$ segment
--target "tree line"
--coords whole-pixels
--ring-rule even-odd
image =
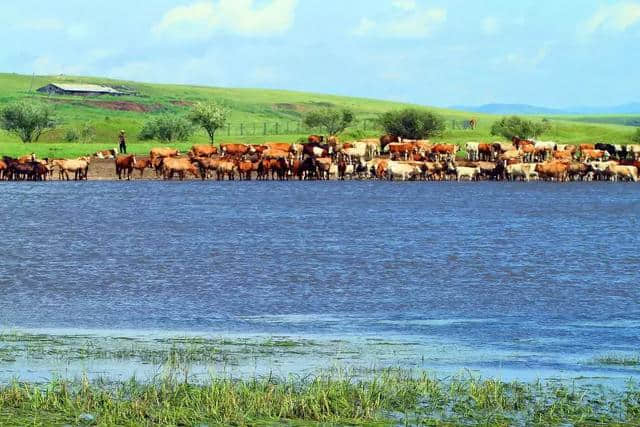
[[[195,104],[186,115],[164,114],[152,117],[145,122],[139,134],[140,140],[157,140],[165,142],[188,140],[197,129],[202,129],[207,133],[210,143],[214,145],[216,132],[225,126],[231,111],[226,105],[216,102],[201,102]],[[7,105],[0,110],[0,128],[16,135],[25,143],[36,142],[44,132],[54,129],[58,122],[51,108],[39,102],[19,101]],[[377,121],[386,133],[406,139],[424,139],[442,136],[446,129],[445,120],[441,115],[425,109],[409,108],[400,110],[389,111],[380,115]],[[348,109],[321,108],[304,114],[302,118],[304,124],[309,127],[322,129],[328,135],[337,136],[346,130],[355,120],[355,113]],[[509,139],[516,137],[527,139],[540,137],[550,129],[550,123],[545,119],[539,122],[515,116],[501,118],[492,124],[491,134]],[[89,140],[96,131],[86,124],[79,131],[70,130],[65,137],[68,141]],[[640,143],[640,127],[631,137],[632,141]]]

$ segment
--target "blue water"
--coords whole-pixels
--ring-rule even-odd
[[[134,182],[87,182],[83,183],[1,184],[0,326],[6,328],[43,328],[183,331],[222,334],[267,334],[396,340],[442,350],[431,365],[579,373],[590,368],[588,361],[602,354],[637,352],[640,342],[640,186],[632,184],[580,183],[559,185],[542,183],[235,182]],[[626,370],[622,374],[635,377],[638,370]]]

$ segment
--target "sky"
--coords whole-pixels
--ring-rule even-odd
[[[551,107],[587,105],[604,106],[638,101],[640,66],[640,1],[572,0],[481,0],[149,0],[142,2],[127,0],[92,1],[80,0],[8,0],[0,3],[0,37],[5,41],[0,52],[0,72],[101,76],[148,82],[296,90],[394,100],[435,106],[476,105],[487,103],[523,103]]]

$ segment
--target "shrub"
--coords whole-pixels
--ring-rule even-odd
[[[8,132],[16,134],[24,143],[37,141],[43,132],[52,129],[56,126],[55,118],[51,109],[47,106],[33,102],[23,101],[19,101],[8,105],[0,110],[0,127]]]
[[[333,136],[342,132],[354,121],[354,115],[352,111],[347,109],[339,110],[328,108],[312,111],[304,115],[303,119],[303,123],[307,126],[311,128],[319,127],[326,131],[327,134]]]
[[[65,132],[64,139],[67,142],[77,142],[80,138],[80,136],[78,132],[75,128],[70,128]]]
[[[380,116],[379,121],[386,133],[408,139],[424,139],[433,136],[441,135],[445,128],[445,123],[443,118],[437,114],[426,110],[414,109],[407,109],[387,112]]]
[[[504,117],[492,125],[491,131],[491,135],[502,136],[507,139],[511,139],[515,137],[527,139],[530,138],[536,138],[549,130],[550,125],[548,121],[544,122],[535,122],[531,120],[523,119],[517,116],[513,116],[509,117]]]
[[[149,119],[144,125],[139,135],[139,140],[150,140],[154,139],[165,142],[178,141],[185,141],[189,139],[193,132],[193,128],[189,120],[184,117],[166,114]]]

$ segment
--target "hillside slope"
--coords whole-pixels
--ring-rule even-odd
[[[51,105],[60,124],[56,129],[43,135],[40,142],[26,146],[14,136],[0,130],[0,154],[14,154],[32,151],[44,156],[78,155],[115,146],[118,131],[124,129],[129,136],[129,144],[134,152],[148,152],[148,147],[159,143],[137,141],[137,136],[143,124],[151,115],[164,113],[185,114],[194,102],[214,99],[230,106],[232,111],[228,127],[219,131],[216,141],[296,141],[312,131],[301,126],[301,117],[304,112],[321,107],[350,108],[356,113],[357,121],[345,136],[373,136],[381,134],[374,121],[380,113],[413,105],[371,99],[278,90],[222,88],[163,84],[152,84],[92,77],[50,76],[30,76],[0,73],[0,105],[23,99],[34,99]],[[456,142],[496,140],[495,136],[490,135],[490,126],[499,116],[420,106],[435,111],[447,119],[447,131],[439,140]],[[577,142],[603,140],[621,143],[628,142],[631,131],[628,127],[605,124],[571,123],[579,117],[570,117],[562,120],[553,120],[552,129],[546,137],[564,142]],[[94,97],[54,96],[38,93],[36,89],[55,82],[60,83],[94,83],[134,90],[138,95],[120,97],[106,96]],[[94,128],[97,133],[90,143],[66,143],[64,137],[68,130],[79,128],[86,124]],[[474,131],[462,129],[462,122],[472,117],[478,118],[480,126]],[[206,134],[198,131],[189,143],[173,145],[186,147],[195,142],[206,142]]]

